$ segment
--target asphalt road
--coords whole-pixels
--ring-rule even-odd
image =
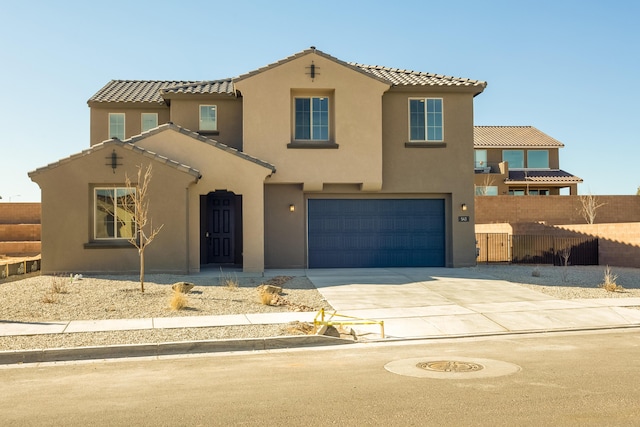
[[[141,425],[165,426],[194,425],[298,425],[302,426],[421,425],[640,425],[640,329],[582,333],[565,333],[406,342],[380,345],[374,344],[268,352],[184,356],[161,359],[134,359],[35,366],[0,367],[0,423],[4,426],[36,425],[40,426]],[[458,370],[470,369],[474,360],[484,369],[474,372],[442,372],[417,368],[417,363],[437,361],[458,362]],[[436,363],[428,367],[436,370],[443,365]]]

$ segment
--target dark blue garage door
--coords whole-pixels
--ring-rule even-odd
[[[445,244],[444,199],[382,199],[356,200],[334,199],[309,199],[308,204],[308,251],[310,268],[355,268],[378,267],[424,267],[445,265]]]

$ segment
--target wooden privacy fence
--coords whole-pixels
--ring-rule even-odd
[[[598,239],[589,237],[560,237],[549,235],[512,235],[505,233],[476,233],[476,238],[479,255],[477,261],[481,263],[502,262],[525,264],[582,265],[598,265]]]

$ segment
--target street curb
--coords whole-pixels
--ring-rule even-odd
[[[327,336],[313,335],[311,336],[292,336],[260,338],[175,342],[148,344],[132,344],[88,347],[0,351],[0,365],[55,362],[137,357],[153,357],[186,354],[197,354],[238,351],[254,351],[350,344],[354,341]]]

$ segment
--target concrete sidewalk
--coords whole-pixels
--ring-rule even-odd
[[[384,321],[385,339],[405,339],[451,337],[530,332],[575,330],[640,326],[640,310],[626,307],[640,306],[640,298],[621,298],[554,300],[549,296],[509,282],[488,277],[472,268],[453,269],[441,268],[388,268],[380,269],[273,270],[264,274],[268,277],[279,275],[306,275],[340,315]],[[44,322],[40,323],[0,322],[0,336],[51,334],[168,328],[184,328],[260,324],[283,324],[293,321],[312,322],[317,313],[284,312],[276,313],[133,319]],[[359,325],[355,327],[359,338],[373,340],[382,339],[379,325]]]

